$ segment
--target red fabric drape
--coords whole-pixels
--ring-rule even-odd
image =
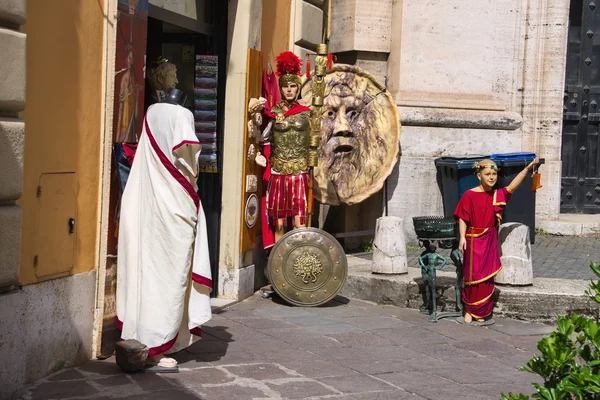
[[[467,244],[463,262],[464,272],[464,287],[462,295],[466,311],[474,317],[480,319],[489,316],[492,312],[493,305],[492,298],[494,290],[494,277],[502,268],[500,260],[496,227],[501,223],[501,213],[511,195],[506,188],[503,188],[489,192],[478,192],[471,190],[465,192],[455,210],[454,215],[456,219],[462,219],[467,225],[466,240]]]

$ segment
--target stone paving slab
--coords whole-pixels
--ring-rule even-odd
[[[357,300],[349,300],[339,296],[325,307],[299,308],[288,306],[274,299],[263,299],[257,294],[250,298],[221,311],[205,327],[204,338],[189,348],[174,355],[180,366],[179,374],[122,373],[112,359],[90,361],[80,366],[62,371],[28,386],[19,398],[24,400],[77,399],[202,399],[206,400],[291,399],[383,400],[388,399],[499,399],[501,391],[532,393],[531,381],[539,381],[536,376],[518,371],[534,354],[538,340],[552,328],[546,325],[496,318],[497,324],[489,327],[468,327],[449,320],[429,323],[426,316],[415,310],[379,305]],[[343,327],[336,330],[314,331],[315,327]]]

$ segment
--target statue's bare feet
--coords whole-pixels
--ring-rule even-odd
[[[468,324],[472,322],[472,318],[471,314],[470,314],[467,312],[465,312],[464,319],[465,323],[467,323]]]
[[[177,366],[177,362],[174,358],[165,357],[163,353],[152,357],[148,357],[146,364],[150,366],[156,366],[164,368],[174,368]]]

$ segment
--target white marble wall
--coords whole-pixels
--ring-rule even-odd
[[[402,155],[397,169],[388,180],[387,213],[404,218],[408,236],[413,238],[411,216],[442,213],[441,194],[437,185],[433,160],[438,157],[523,151],[533,151],[547,160],[541,170],[543,188],[537,194],[536,214],[539,218],[556,219],[559,213],[560,191],[560,158],[562,110],[569,0],[536,0],[529,2],[518,0],[497,1],[489,0],[432,0],[420,2],[398,0],[392,4],[391,43],[387,66],[387,86],[395,97],[400,112],[403,128],[401,139]]]

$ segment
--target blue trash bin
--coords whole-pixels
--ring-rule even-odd
[[[458,157],[442,157],[434,160],[435,165],[441,178],[444,213],[445,217],[453,217],[454,211],[462,195],[468,190],[477,187],[479,183],[473,167],[474,163],[490,157],[489,155],[482,155],[477,154]]]
[[[535,244],[535,215],[536,193],[531,191],[532,185],[532,173],[529,172],[520,187],[513,193],[503,212],[503,222],[518,222],[527,225],[530,230],[530,242]],[[532,161],[536,158],[535,153],[525,152],[512,152],[514,153],[493,154],[490,158],[495,161],[499,168],[497,188],[508,186],[513,179]],[[544,159],[540,159],[540,164],[543,164]]]

